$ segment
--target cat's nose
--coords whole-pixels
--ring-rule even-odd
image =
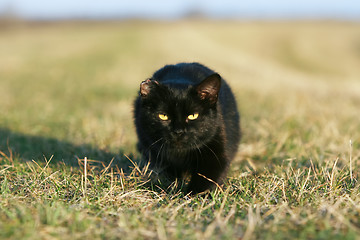
[[[185,129],[175,129],[174,132],[177,136],[179,136],[183,135],[185,131],[183,130]]]

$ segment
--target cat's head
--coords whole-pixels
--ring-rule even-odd
[[[221,85],[221,77],[217,74],[212,74],[195,86],[182,85],[178,83],[173,86],[168,84],[164,84],[152,79],[148,79],[140,84],[140,92],[142,127],[151,137],[154,142],[158,141],[165,144],[167,149],[177,151],[181,151],[199,148],[205,144],[218,132],[219,118],[217,111],[217,104],[219,92]]]

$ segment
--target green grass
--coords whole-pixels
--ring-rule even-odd
[[[359,159],[360,153],[360,67],[360,23],[332,22],[240,22],[179,21],[181,22],[19,23],[0,25],[0,239],[283,239],[359,239],[360,233]],[[139,83],[165,64],[183,61],[199,61],[218,71],[231,85],[237,97],[242,118],[243,139],[224,186],[204,196],[186,197],[180,190],[183,182],[170,185],[155,178],[152,173],[141,161],[136,149],[136,138],[132,118],[132,103],[137,93]]]

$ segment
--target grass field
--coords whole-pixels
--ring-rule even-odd
[[[360,23],[340,22],[230,22],[202,21],[160,22],[135,22],[61,23],[34,23],[0,24],[0,239],[360,239],[360,186],[359,180],[360,131]],[[137,93],[139,83],[164,64],[198,61],[218,71],[231,85],[236,95],[242,117],[243,139],[224,186],[205,196],[186,197],[175,187],[151,181],[151,171],[139,163],[140,159],[135,147],[136,139],[132,118],[132,103]]]

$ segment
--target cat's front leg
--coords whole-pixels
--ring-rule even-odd
[[[223,182],[223,176],[224,176],[227,169],[226,161],[224,161],[225,156],[223,156],[221,163],[222,164],[219,164],[219,160],[218,158],[214,159],[210,159],[215,161],[208,161],[198,168],[198,171],[194,172],[192,175],[190,182],[188,186],[187,192],[194,194],[201,193],[207,190],[210,190],[218,185],[221,185]]]

